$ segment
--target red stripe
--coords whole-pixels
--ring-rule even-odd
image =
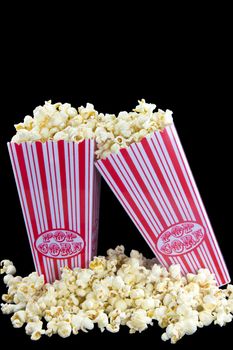
[[[89,264],[91,257],[91,253],[90,255],[91,249],[91,232],[89,223],[91,211],[90,205],[91,201],[90,200],[91,196],[93,196],[93,190],[91,194],[91,171],[93,171],[93,165],[91,162],[91,140],[87,140],[88,144],[88,165],[89,169],[88,176],[88,199],[87,197],[88,203],[88,221],[87,225],[88,233],[88,259],[87,263]]]
[[[37,214],[38,228],[39,226],[38,233],[39,235],[42,231],[41,223],[39,215],[38,204],[38,200],[36,197],[36,193],[34,184],[34,180],[32,177],[32,172],[30,160],[29,155],[28,146],[30,149],[31,145],[27,143],[25,143],[25,150],[22,149],[24,153],[24,156],[27,158],[28,162],[28,166],[29,170],[28,179],[30,178],[31,180],[31,188],[32,186],[31,193],[31,198],[34,197],[34,206],[33,211],[34,209],[35,216],[35,218]],[[25,164],[26,166],[26,161]],[[33,206],[33,201],[32,204]],[[29,183],[29,180],[28,181]]]
[[[31,194],[26,167],[23,153],[22,144],[16,144],[15,147],[17,153],[18,161],[20,169],[22,180],[24,186],[24,190],[26,198],[28,208],[31,220],[32,227],[35,238],[36,240],[38,236],[38,233],[33,205],[32,201]]]
[[[81,267],[85,267],[85,259],[86,245],[87,243],[85,237],[85,151],[86,153],[85,145],[85,141],[83,141],[78,145],[79,161],[79,181],[80,201],[80,234],[84,241],[84,248],[81,254]]]
[[[31,146],[32,156],[34,168],[36,175],[36,185],[38,192],[39,199],[41,211],[41,213],[43,225],[46,231],[46,219],[44,215],[43,204],[42,198],[41,199],[41,194],[39,185],[39,181],[38,179],[40,174],[40,170],[39,169],[39,174],[36,166],[35,158],[35,154],[37,155],[36,149],[33,148],[31,144]],[[42,195],[43,197],[43,186],[42,188]]]
[[[15,148],[16,152],[20,169],[22,181],[23,182],[24,190],[26,198],[26,202],[31,221],[31,224],[33,232],[32,233],[34,237],[34,240],[36,240],[38,236],[39,231],[38,233],[35,217],[31,195],[29,184],[27,171],[24,158],[24,154],[22,146],[22,144],[17,145],[16,143]],[[43,263],[42,255],[38,253],[38,257],[41,269],[41,271],[45,276],[45,269]],[[33,243],[33,248],[31,249],[35,249]]]
[[[52,181],[51,163],[50,159],[49,154],[48,142],[46,142],[46,148],[48,159],[48,170],[50,178],[51,188],[51,192],[53,205],[54,213],[55,226],[54,229],[57,228],[58,223],[57,222],[57,217],[55,203],[55,199],[53,186]]]
[[[152,216],[154,219],[154,213],[164,228],[167,226],[165,221],[157,207],[145,184],[144,180],[139,173],[130,156],[128,151],[126,149],[122,149],[121,153],[137,181],[143,193],[152,207]],[[136,158],[137,158],[136,152],[133,151],[133,148],[131,148]],[[127,170],[128,169],[125,169],[129,177],[130,177],[130,175]],[[146,172],[143,170],[144,176],[146,177]],[[143,169],[143,165],[141,163],[141,168]],[[139,163],[140,163],[140,159],[137,159]],[[147,206],[146,202],[144,206]],[[149,207],[147,209],[150,211]],[[157,221],[156,219],[155,222]]]
[[[59,197],[58,182],[58,175],[56,167],[56,161],[55,157],[54,142],[52,141],[50,141],[52,146],[51,149],[52,149],[53,159],[53,164],[55,179],[56,194],[57,198],[58,210],[59,221],[60,223],[59,228],[61,228],[61,222],[62,222],[61,218],[60,201]]]
[[[149,223],[150,228],[154,235],[158,234],[160,232],[160,228],[159,227],[161,224],[158,218],[153,216],[149,210],[147,206],[147,202],[143,200],[143,197],[137,190],[134,182],[130,175],[128,174],[126,169],[121,161],[119,160],[120,164],[121,165],[117,164],[115,157],[110,157],[111,161],[110,162],[116,171],[116,173],[120,172],[119,178],[121,178],[134,203],[135,206],[138,206],[138,208],[144,217],[147,223]],[[125,175],[122,169],[123,167],[124,169],[127,174],[129,178],[129,180]],[[145,209],[144,211],[144,207],[146,207]]]
[[[157,154],[164,169],[164,173],[165,172],[168,179],[168,181],[174,193],[173,195],[171,191],[171,197],[169,198],[174,198],[174,202],[175,202],[178,209],[178,212],[177,212],[181,218],[181,222],[182,220],[183,222],[186,217],[186,215],[183,208],[183,205],[180,200],[181,196],[180,198],[179,190],[175,188],[177,187],[172,175],[169,174],[169,170],[166,168],[169,168],[166,161],[163,160],[160,150],[158,149],[157,152]],[[151,140],[147,142],[150,144],[150,142],[152,143],[154,148],[158,148],[157,139],[155,138],[151,138]],[[177,204],[177,202],[178,202],[180,206],[180,210]],[[178,190],[178,195],[177,193]]]
[[[64,149],[64,141],[58,141],[58,146],[59,164],[60,174],[61,186],[62,196],[63,206],[64,224],[64,228],[68,228],[69,227],[68,212],[68,208],[67,191],[66,172],[65,160]]]
[[[31,235],[33,236],[33,232],[30,231],[30,229],[27,215],[26,210],[27,203],[25,203],[23,198],[21,185],[20,184],[18,172],[16,166],[14,157],[18,158],[17,154],[14,153],[13,148],[11,143],[9,143],[9,150],[11,154],[12,158],[12,165],[14,170],[15,178],[16,181],[18,186],[19,194],[21,200],[23,212],[26,226],[29,240],[32,248],[32,254],[34,258],[34,261],[36,269],[39,273],[39,267],[37,263],[36,255],[33,249],[34,247],[34,243],[32,238]],[[15,146],[17,145],[15,144],[14,144]]]
[[[182,221],[183,220],[179,210],[171,192],[164,177],[160,168],[155,158],[147,138],[144,138],[141,143],[144,149],[147,154],[152,166],[158,177],[162,187],[167,196],[168,199],[178,219],[178,220]]]
[[[52,263],[54,267],[55,275],[56,279],[59,279],[59,273],[56,260],[54,259],[53,258]]]
[[[52,225],[50,207],[49,200],[47,183],[46,176],[44,159],[42,147],[42,143],[38,142],[36,142],[36,149],[38,158],[38,162],[40,171],[40,174],[42,185],[44,199],[46,214],[48,226],[48,230],[52,229]]]
[[[71,172],[72,172],[71,165],[71,156],[70,147],[70,143],[67,143],[68,153],[68,161],[69,175],[67,173],[67,176],[69,176],[70,193],[70,208],[71,216],[70,214],[71,218],[71,228],[73,231],[74,226],[73,217],[73,213],[72,196],[72,189]]]
[[[185,178],[174,150],[171,142],[170,137],[165,129],[163,133],[162,132],[162,137],[167,149],[178,177],[181,183],[191,207],[197,220],[197,222],[199,222],[203,225],[208,227],[208,231],[210,229],[209,228],[202,220],[200,216],[197,208],[195,204],[191,193],[189,189]],[[219,273],[222,281],[223,279],[224,281],[224,277],[220,267],[216,258],[216,255],[210,244],[210,243],[207,231],[204,240],[206,241],[210,254]],[[181,158],[182,160],[182,156],[180,154]]]
[[[144,157],[144,156],[143,152],[139,146],[138,144],[135,144],[136,148],[135,150],[132,146],[132,152],[133,150],[134,154],[141,166],[142,172],[144,173],[144,177],[146,178],[148,183],[149,183],[152,190],[156,197],[156,198],[160,204],[161,209],[158,209],[158,213],[159,212],[164,223],[165,227],[169,226],[173,223],[169,221],[173,220],[173,218],[169,219],[169,213],[172,218],[172,215],[169,210],[167,206],[162,193],[153,176],[157,176],[155,169],[151,170],[150,165],[152,168],[152,164],[149,160],[149,166],[148,164],[145,160],[141,162],[139,156],[141,156],[142,161]],[[163,216],[165,216],[167,221],[168,221],[168,226],[166,223],[164,219],[163,220]],[[150,194],[150,189],[147,188],[147,193]],[[150,178],[150,176],[153,181],[153,184],[151,184]],[[156,204],[153,199],[155,208],[157,208]],[[153,186],[155,186],[154,190]]]
[[[76,167],[75,150],[75,142],[73,142],[73,164],[74,170],[73,168],[74,174],[74,205],[75,209],[76,223],[76,232],[80,233],[78,231],[78,213],[77,208],[76,195],[77,191],[76,184],[76,180],[77,172]]]
[[[218,270],[218,265],[220,268],[220,277],[223,283],[229,282],[228,281],[227,275],[228,275],[225,263],[222,261],[222,257],[218,252],[216,248],[216,244],[214,242],[212,246],[212,244],[210,240],[210,236],[214,237],[213,236],[212,229],[210,225],[208,223],[206,218],[207,214],[202,210],[202,206],[197,196],[196,190],[197,192],[198,190],[194,188],[192,181],[188,172],[186,168],[184,160],[184,156],[181,153],[179,147],[177,143],[177,137],[179,136],[175,136],[173,131],[171,127],[171,131],[178,150],[178,152],[182,161],[183,165],[186,170],[186,173],[189,179],[190,184],[194,194],[195,198],[199,205],[200,210],[204,218],[204,220],[203,224],[205,224],[208,229],[209,234],[206,240],[206,243],[210,251],[211,256],[215,258],[214,259],[217,263],[216,267]],[[222,266],[220,266],[220,265],[216,259],[216,254],[217,254],[221,262]],[[226,274],[226,276],[224,276],[223,281],[221,276],[223,276],[223,270]],[[213,245],[215,246],[216,251],[214,250]]]
[[[122,194],[125,198],[129,205],[132,209],[147,232],[154,242],[155,236],[153,232],[144,217],[142,216],[141,211],[137,206],[135,202],[130,195],[122,180],[118,175],[114,168],[108,159],[105,159],[101,161],[102,164],[107,170],[110,173],[113,180],[116,183]]]
[[[204,208],[203,210],[200,204],[200,210],[201,210],[204,217],[205,222],[206,222],[208,227],[209,227],[211,235],[213,238],[213,244],[215,247],[218,247],[219,251],[216,249],[217,250],[216,253],[218,256],[221,262],[223,271],[224,271],[226,275],[225,278],[224,283],[229,282],[230,278],[229,279],[229,274],[224,260],[217,242],[215,242],[214,238],[215,238],[211,224],[208,223],[206,210]],[[192,181],[188,172],[186,171],[188,177],[191,184],[191,186],[194,192],[194,194],[198,202],[199,202],[196,191],[198,191],[199,190],[195,189]],[[177,137],[175,137],[174,132],[172,127],[171,129],[172,133],[180,155],[181,155],[181,152],[179,147],[177,144]],[[185,165],[183,157],[181,156],[183,164]],[[185,159],[185,154],[184,157]]]
[[[169,163],[166,155],[165,152],[162,147],[161,142],[159,139],[158,135],[155,133],[154,135],[156,139],[154,140],[160,148],[161,153],[162,153],[166,163],[171,175],[167,175],[174,180],[172,185],[181,206],[183,210],[187,220],[191,220],[191,215],[188,207],[183,198],[182,191],[179,187],[179,179],[177,182],[177,180],[173,174],[171,165]],[[169,150],[167,149],[167,145],[164,141],[166,149],[169,155]],[[171,161],[173,165],[173,160],[171,157]],[[163,132],[161,133],[162,135],[162,140],[163,138]],[[182,187],[182,182],[181,184],[181,189]],[[190,216],[190,218],[188,217],[186,216]]]

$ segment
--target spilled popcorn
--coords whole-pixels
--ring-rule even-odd
[[[97,112],[92,104],[87,103],[85,108],[82,106],[77,109],[73,108],[69,103],[58,103],[52,104],[51,101],[45,102],[44,106],[38,106],[33,112],[33,117],[28,115],[24,118],[24,122],[15,125],[16,133],[12,138],[12,142],[19,143],[28,141],[32,142],[39,141],[44,142],[48,140],[52,140],[56,141],[60,140],[80,142],[85,139],[95,139],[97,146],[96,154],[97,158],[105,158],[112,153],[116,153],[122,148],[128,147],[132,143],[141,141],[143,137],[150,137],[154,131],[161,131],[173,122],[171,110],[164,111],[160,109],[155,113],[156,105],[146,103],[143,98],[132,112],[120,112],[117,117],[113,114],[105,114]]]
[[[199,329],[212,323],[223,326],[232,321],[233,315],[233,286],[229,284],[225,290],[217,288],[214,276],[206,269],[201,269],[195,274],[188,273],[185,277],[181,276],[180,265],[172,265],[167,269],[155,263],[155,259],[149,260],[137,251],[132,250],[129,257],[125,255],[123,246],[119,246],[114,250],[110,248],[107,252],[107,257],[100,256],[95,258],[91,261],[88,269],[76,268],[72,270],[62,267],[60,280],[52,284],[44,283],[44,277],[39,275],[35,272],[24,278],[19,276],[13,277],[16,271],[12,262],[6,259],[1,262],[2,267],[0,272],[6,274],[3,279],[8,289],[8,293],[1,296],[4,302],[1,307],[3,314],[12,314],[11,320],[13,327],[18,328],[25,326],[25,330],[32,340],[38,340],[43,335],[51,336],[57,334],[64,338],[81,331],[86,332],[91,331],[96,324],[101,331],[118,332],[123,325],[128,327],[130,333],[141,332],[145,330],[156,320],[161,328],[166,329],[162,335],[162,340],[169,340],[174,344],[185,335],[191,335]]]

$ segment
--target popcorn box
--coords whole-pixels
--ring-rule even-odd
[[[112,154],[105,159],[100,159],[95,163],[97,168],[121,203],[160,262],[166,267],[172,264],[180,264],[182,269],[183,273],[193,272],[200,268],[207,267],[215,275],[218,285],[224,285],[230,281],[228,271],[216,239],[191,171],[174,125],[165,128],[162,132],[155,132],[151,138],[144,138],[141,142],[132,144],[127,148],[122,149],[116,154]]]
[[[91,259],[97,252],[98,227],[99,219],[100,176],[94,165],[94,140],[85,140],[80,143],[61,141],[48,141],[44,143],[38,142],[26,142],[19,144],[9,142],[8,147],[22,209],[35,267],[39,274],[44,274],[46,281],[51,282],[60,277],[60,268],[66,266],[72,268],[77,267],[86,267]]]

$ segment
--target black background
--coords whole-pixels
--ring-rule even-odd
[[[175,123],[201,194],[231,275],[233,271],[231,238],[232,234],[232,206],[231,202],[232,184],[232,140],[231,123],[232,115],[230,82],[232,78],[230,48],[227,34],[229,29],[225,9],[210,9],[206,12],[198,12],[193,19],[189,16],[193,9],[187,9],[181,21],[177,18],[169,17],[166,12],[149,14],[146,9],[137,8],[134,14],[128,15],[123,11],[115,21],[106,15],[100,26],[100,20],[87,9],[72,16],[72,11],[62,13],[60,9],[48,15],[45,9],[39,14],[39,22],[34,19],[33,14],[28,16],[24,22],[19,16],[14,24],[14,33],[4,35],[1,73],[2,79],[0,139],[1,233],[0,259],[8,258],[14,261],[18,274],[25,276],[33,270],[33,264],[15,184],[8,155],[6,144],[14,134],[13,124],[19,122],[37,106],[47,100],[68,102],[77,107],[91,101],[97,110],[112,113],[132,109],[137,103],[138,99],[144,98],[149,102],[156,103],[159,108],[173,110]],[[44,337],[37,343],[31,341],[24,331],[12,328],[9,316],[0,315],[2,341],[30,347],[53,346],[77,346],[81,343],[89,346],[93,339],[96,346],[123,344],[129,341],[131,345],[143,344],[167,349],[170,345],[159,340],[163,330],[155,325],[141,334],[128,335],[128,329],[123,327],[117,335],[106,332],[102,334],[98,330],[64,339],[55,336],[51,338]],[[102,181],[100,216],[99,245],[98,253],[104,255],[108,248],[121,244],[125,245],[127,253],[132,249],[137,249],[149,257],[154,256],[107,185]],[[221,329],[218,325],[200,329],[192,336],[183,338],[178,344],[176,348],[195,348],[206,342],[210,347],[223,339],[226,343],[231,341],[232,323]],[[112,15],[115,11],[115,7],[107,9]],[[5,289],[2,282],[0,288],[2,294]]]

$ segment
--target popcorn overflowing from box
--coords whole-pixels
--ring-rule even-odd
[[[167,327],[161,338],[175,343],[185,334],[192,334],[198,328],[213,322],[222,325],[232,320],[232,285],[220,293],[217,287],[229,283],[230,279],[226,266],[174,125],[171,110],[155,110],[156,106],[141,100],[132,112],[121,112],[117,115],[98,113],[90,103],[77,109],[68,104],[46,102],[34,110],[33,117],[26,116],[23,123],[15,124],[16,134],[8,144],[9,152],[36,270],[38,274],[32,274],[22,281],[35,280],[43,290],[44,280],[53,284],[42,292],[46,294],[67,282],[74,292],[79,289],[79,272],[89,284],[96,272],[101,284],[98,294],[93,283],[89,297],[82,291],[66,303],[73,305],[72,317],[60,303],[58,293],[49,308],[48,314],[39,313],[48,321],[49,329],[43,331],[41,318],[25,318],[27,305],[10,296],[4,296],[6,302],[16,301],[17,306],[3,305],[3,312],[16,312],[12,321],[14,326],[27,322],[26,331],[35,341],[43,334],[51,335],[55,333],[65,337],[80,330],[91,330],[96,322],[101,330],[118,331],[121,324],[129,327],[131,333],[143,331],[155,318],[161,327]],[[97,251],[100,186],[100,174],[104,178],[148,244],[163,267],[154,264],[153,271],[159,271],[160,280],[134,282],[135,276],[131,269],[133,262],[149,279],[151,262],[146,261],[139,253],[135,253],[139,262],[134,261],[134,256],[127,258],[121,250],[119,254],[111,251],[117,260],[120,256],[129,266],[126,275],[127,293],[133,304],[127,305],[124,299],[114,300],[123,294],[120,287],[115,290],[110,280],[121,276],[123,265],[117,268],[112,262],[111,256],[106,259],[102,257],[91,260]],[[3,265],[4,281],[14,293],[18,289],[10,286],[11,282],[18,286],[23,279],[10,277],[14,272],[14,265],[5,261]],[[166,314],[175,302],[178,321],[168,321]],[[96,311],[105,296],[110,304],[99,313]],[[205,306],[200,313],[197,307],[196,296]],[[80,307],[79,297],[87,297]],[[169,294],[160,294],[165,286]],[[183,297],[177,294],[179,289],[184,290]],[[215,295],[219,295],[219,301],[214,301]],[[173,294],[172,290],[177,287],[177,293]],[[156,295],[156,303],[151,296]],[[135,282],[138,288],[131,286]],[[69,279],[76,282],[70,284]]]
[[[16,125],[17,133],[8,144],[9,152],[17,186],[34,262],[38,274],[44,273],[46,281],[51,282],[60,277],[60,267],[67,266],[73,268],[77,266],[85,267],[97,251],[100,185],[100,176],[94,165],[95,141],[91,138],[97,113],[89,103],[86,108],[80,107],[79,112],[68,104],[52,104],[48,102],[42,107],[37,107],[34,112],[34,118],[29,116],[25,117],[24,122]]]

